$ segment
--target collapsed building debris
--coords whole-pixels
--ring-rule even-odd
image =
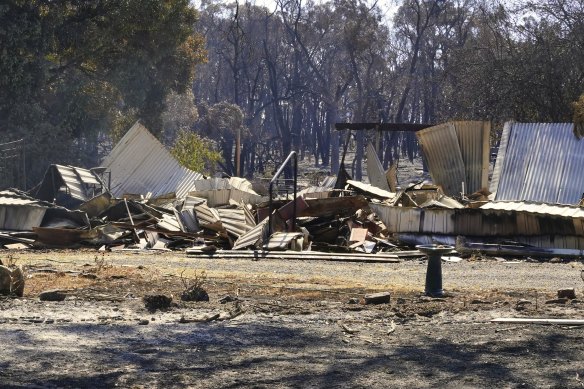
[[[486,252],[498,255],[564,256],[581,257],[584,253],[584,215],[582,207],[574,205],[581,201],[583,183],[581,177],[574,177],[575,166],[583,166],[582,153],[584,144],[573,137],[570,126],[563,124],[532,124],[510,123],[506,124],[491,188],[495,193],[495,201],[489,201],[490,195],[485,188],[485,150],[484,141],[485,125],[456,123],[430,127],[418,133],[433,178],[440,189],[431,195],[425,191],[410,193],[406,190],[394,201],[370,204],[395,238],[410,245],[425,245],[435,243],[455,246],[460,253]],[[465,154],[475,157],[475,163],[468,163],[469,157],[463,157],[464,152],[456,153],[458,139],[461,133],[468,139],[476,139],[469,145],[465,142],[460,143],[461,149],[480,151]],[[553,139],[559,138],[566,149],[561,151],[544,145],[554,144]],[[463,183],[457,200],[440,192],[457,193],[456,182]],[[464,188],[479,191],[472,195],[464,195]],[[535,152],[527,152],[528,143],[531,149],[535,148]],[[442,133],[448,141],[436,137]],[[517,201],[502,201],[507,198]],[[467,181],[470,176],[476,179]]]
[[[0,244],[72,247],[86,245],[114,250],[153,250],[188,249],[189,255],[200,254],[214,255],[217,250],[244,250],[313,252],[315,258],[320,250],[331,257],[361,253],[389,260],[400,258],[397,247],[434,244],[453,245],[461,254],[482,251],[499,255],[582,256],[584,252],[584,214],[582,209],[581,182],[574,178],[575,166],[581,166],[582,144],[570,138],[567,155],[557,156],[552,165],[565,167],[555,181],[550,178],[546,163],[553,157],[543,152],[520,159],[516,154],[525,153],[526,128],[543,127],[540,143],[549,138],[548,129],[560,129],[564,137],[567,127],[560,124],[546,125],[506,124],[491,187],[492,193],[488,191],[489,122],[453,122],[423,129],[417,133],[434,183],[414,183],[398,191],[394,172],[384,172],[374,147],[368,143],[367,153],[370,184],[353,180],[342,167],[337,177],[327,177],[320,184],[302,189],[294,199],[287,190],[272,200],[255,192],[253,183],[243,178],[207,178],[182,167],[146,128],[137,122],[103,161],[103,167],[89,170],[72,166],[50,165],[41,183],[31,192],[38,199],[16,190],[0,191]],[[569,204],[545,204],[524,200],[534,198],[536,183],[547,188],[538,199],[564,201]],[[509,175],[524,183],[514,185]]]

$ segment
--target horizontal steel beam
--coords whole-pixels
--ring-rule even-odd
[[[425,129],[426,128],[434,126],[434,124],[406,123],[335,123],[335,129],[339,131],[342,130],[368,130],[391,131],[408,131],[413,132]]]

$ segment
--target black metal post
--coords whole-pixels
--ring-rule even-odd
[[[283,172],[286,166],[293,157],[294,159],[294,195],[293,214],[294,212],[292,228],[295,229],[296,209],[297,180],[297,155],[295,151],[292,151],[284,161],[281,165],[278,170],[270,181],[269,186],[269,208],[268,231],[268,235],[271,235],[272,231],[272,223],[273,201],[273,186]]]

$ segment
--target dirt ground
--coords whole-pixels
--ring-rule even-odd
[[[94,251],[0,251],[0,260],[27,266],[25,297],[0,299],[0,388],[162,387],[227,388],[243,387],[262,388],[579,388],[584,386],[584,327],[574,326],[491,323],[491,319],[501,317],[527,317],[584,319],[582,263],[578,261],[553,263],[518,259],[471,258],[457,263],[443,263],[445,298],[435,299],[422,296],[426,262],[420,259],[386,264],[313,261],[230,259],[188,257],[183,253],[98,253]],[[185,302],[180,299],[181,292],[195,282],[201,282],[209,295],[210,302]],[[155,294],[173,296],[172,305],[166,310],[147,311],[142,297]],[[391,291],[390,304],[365,305],[360,302],[365,293]],[[65,290],[65,301],[39,301],[38,294],[49,289]],[[556,301],[558,288],[576,288],[577,299]]]

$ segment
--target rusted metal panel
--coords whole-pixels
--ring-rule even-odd
[[[506,129],[507,133],[502,134],[507,138],[507,146],[499,151],[498,159],[502,158],[499,181],[492,186],[496,191],[496,201],[526,201],[556,204],[579,204],[584,190],[584,176],[581,171],[584,164],[584,141],[576,139],[573,134],[573,123],[510,123]]]
[[[464,163],[458,142],[456,129],[454,123],[447,123],[425,129],[416,133],[428,165],[429,170],[434,184],[441,186],[445,194],[450,195],[458,195],[462,189],[462,183],[466,180]]]
[[[558,210],[554,213],[544,213],[527,210],[495,209],[484,208],[480,209],[422,209],[410,207],[401,207],[389,206],[384,204],[370,203],[370,207],[375,211],[391,233],[412,233],[495,237],[550,235],[579,236],[584,237],[584,218],[580,213],[576,213],[572,216],[565,216],[565,210]]]
[[[190,170],[180,165],[170,153],[144,126],[137,122],[116,145],[102,163],[111,173],[111,190],[114,195],[119,197],[126,193],[141,194],[149,194],[157,196],[172,192],[176,193],[177,198],[184,198],[192,188],[194,181],[203,178],[202,174]]]
[[[479,190],[488,188],[489,159],[490,149],[490,139],[491,123],[484,121],[456,121],[454,124],[456,131],[462,157],[465,167],[465,177],[466,193],[473,193]]]
[[[335,197],[319,199],[306,199],[307,207],[303,209],[298,208],[298,216],[330,217],[336,217],[334,216],[345,217],[352,216],[356,211],[367,207],[368,203],[364,196],[347,196],[345,197]]]
[[[476,121],[457,121],[443,124],[420,131],[416,134],[426,158],[432,179],[435,184],[440,185],[447,195],[457,195],[462,192],[464,183],[464,193],[473,193],[488,186],[488,176],[490,144],[490,122]]]

